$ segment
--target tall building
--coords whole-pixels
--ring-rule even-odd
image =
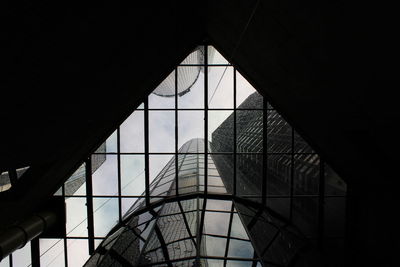
[[[139,199],[125,216],[123,222],[114,228],[85,266],[261,266],[267,263],[275,264],[278,266],[289,265],[306,243],[305,239],[296,229],[287,225],[285,221],[273,215],[254,202],[238,199],[234,199],[228,194],[219,170],[215,164],[213,155],[204,152],[204,139],[192,139],[184,144],[180,149],[177,157],[173,157],[154,180],[151,185],[150,199]],[[208,166],[206,180],[205,177],[205,164]],[[262,235],[263,240],[258,239],[256,235]],[[150,205],[146,207],[145,201],[150,201]]]
[[[163,97],[173,97],[177,93],[178,96],[182,96],[189,92],[198,79],[200,74],[200,72],[204,71],[202,64],[204,64],[204,46],[198,46],[195,50],[190,53],[181,63],[182,66],[191,66],[188,68],[177,68],[177,75],[174,70],[152,93]],[[208,59],[212,60],[215,52],[214,48],[208,48]],[[175,90],[176,85],[178,85],[176,91]],[[179,78],[175,81],[175,77]]]

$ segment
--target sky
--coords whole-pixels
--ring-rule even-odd
[[[150,180],[153,180],[170,159],[175,151],[175,111],[149,111],[149,151],[171,153],[171,155],[150,155]],[[233,108],[233,67],[210,66],[208,74],[209,102],[209,108]],[[144,155],[121,155],[121,171],[122,195],[141,195],[145,188],[144,159]],[[120,125],[121,143],[121,152],[128,153],[144,153],[144,111],[136,110]],[[116,155],[106,155],[106,160],[93,175],[93,196],[100,195],[112,196],[118,193],[118,168]],[[94,223],[95,236],[106,236],[107,232],[118,222],[118,200],[110,198],[94,198]],[[193,138],[204,138],[204,111],[191,110],[193,111],[178,111],[178,149],[187,141]],[[86,209],[86,198],[71,198],[66,199],[67,223],[67,230],[68,236],[87,236]],[[63,240],[41,239],[40,241],[42,266],[64,266]],[[198,79],[189,92],[178,98],[178,108],[204,108],[204,73],[200,72]],[[73,256],[68,256],[69,266],[82,266],[88,258],[88,249],[87,240],[69,239],[67,248]],[[231,109],[224,111],[208,111],[208,139],[212,142],[212,132],[232,113]],[[237,71],[237,107],[255,90]],[[148,99],[150,109],[155,108],[174,108],[174,98],[161,97],[151,93]],[[22,249],[13,253],[14,266],[30,266],[30,245],[28,244]],[[117,152],[117,137],[115,131],[106,141],[106,152]],[[122,201],[122,212],[126,212],[137,199],[125,198]],[[217,51],[212,57],[213,63],[223,63],[227,62]],[[83,184],[74,195],[86,195],[86,189]],[[0,267],[9,267],[7,260],[0,262]],[[43,253],[51,247],[50,251]]]

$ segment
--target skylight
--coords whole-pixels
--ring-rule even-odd
[[[234,207],[242,205],[233,201],[232,196],[265,205],[284,221],[290,222],[307,238],[316,240],[325,236],[335,238],[344,236],[344,204],[346,191],[345,184],[281,116],[221,54],[211,46],[200,46],[193,51],[115,131],[76,171],[56,194],[65,197],[67,217],[67,236],[60,240],[40,238],[40,259],[42,266],[82,266],[89,259],[89,255],[107,236],[110,230],[143,208],[171,196],[193,193],[222,195],[231,207],[224,213],[214,206],[207,208],[205,242],[210,244],[204,251],[191,255],[212,266],[234,265],[236,257],[244,257],[246,262],[260,266],[265,258],[269,257],[271,261],[285,265],[284,259],[269,254],[268,249],[256,256],[250,241],[258,226],[244,232],[240,229],[248,218]],[[227,218],[227,225],[236,229],[225,229],[223,234],[212,225],[211,215]],[[234,248],[244,246],[251,252],[241,256]],[[30,258],[28,244],[23,250],[13,253],[25,253],[22,259]],[[185,179],[175,188],[176,171]],[[14,256],[0,263],[0,267],[9,266],[8,260],[16,261]],[[204,164],[207,158],[207,169],[195,167],[189,164]],[[151,253],[162,250],[162,246],[156,246],[146,252]],[[218,245],[218,234],[223,236],[224,244]],[[175,167],[175,162],[185,162],[184,166]],[[262,219],[273,220],[263,212]],[[92,186],[92,191],[87,189],[88,178]],[[285,230],[280,229],[282,236],[290,234]],[[229,251],[227,240],[233,240]],[[194,183],[190,179],[195,176],[199,179]],[[93,210],[93,214],[88,213],[88,205]],[[148,231],[149,238],[155,236]],[[86,171],[90,164],[91,173]]]

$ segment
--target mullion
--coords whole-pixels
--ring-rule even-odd
[[[144,114],[144,125],[145,131],[144,135],[145,139],[145,196],[146,206],[150,206],[150,197],[149,199],[150,193],[150,184],[149,163],[149,116],[148,101],[148,97],[146,97],[144,103],[144,109],[145,107]]]
[[[85,163],[86,179],[86,197],[87,215],[87,219],[88,239],[88,243],[89,255],[93,254],[95,250],[94,237],[94,223],[93,198],[93,194],[92,173],[92,165],[91,158],[90,156],[86,159]]]
[[[122,201],[121,197],[122,193],[121,172],[121,153],[120,132],[120,127],[118,127],[117,130],[117,158],[118,184],[118,200],[119,222],[121,222],[122,218]]]
[[[263,96],[263,109],[264,107],[263,114],[263,159],[262,164],[263,162],[262,175],[262,203],[265,207],[267,205],[266,200],[267,202],[267,198],[268,168],[268,109],[267,111],[268,104],[265,98]]]
[[[230,239],[231,233],[232,225],[234,210],[234,205],[232,205],[231,208],[230,218],[229,223],[228,230],[228,234],[226,242],[225,252],[224,256],[227,257],[228,255]],[[224,266],[226,266],[227,261],[225,258],[224,262]]]
[[[175,97],[174,95],[175,103],[175,110],[174,108],[175,114],[175,194],[178,195],[179,195],[179,190],[178,171],[178,70],[176,67],[175,72]]]
[[[40,252],[39,241],[39,237],[37,237],[31,240],[31,266],[34,267],[40,267]]]
[[[67,237],[65,236],[63,237],[64,249],[64,259],[65,267],[68,267],[68,256],[67,252],[68,254],[67,241]],[[65,202],[65,183],[63,183],[62,188],[62,196],[64,199]]]
[[[236,130],[237,124],[237,118],[236,97],[237,93],[236,82],[236,69],[234,69],[233,74],[234,74],[233,81],[233,88],[234,92],[233,93],[234,109],[233,113],[234,117],[233,134],[233,195],[236,196],[237,192],[237,161],[237,128]],[[226,265],[226,261],[224,264]]]
[[[268,152],[267,155],[285,155],[289,156],[294,155],[319,155],[318,153],[310,152],[293,152],[295,153],[287,152]],[[175,153],[173,152],[151,152],[150,155],[172,155],[172,157]],[[201,152],[193,152],[187,153],[183,152],[179,152],[176,154],[181,155],[202,155],[205,153]],[[210,152],[209,155],[233,155],[233,152]],[[122,152],[119,154],[124,155],[145,155],[145,153],[137,152]],[[236,152],[236,154],[246,154],[263,155],[263,152]],[[116,155],[119,153],[115,152],[111,152],[107,153],[92,153],[95,155]]]
[[[204,192],[206,198],[208,191],[208,46],[204,44],[204,167],[205,165],[204,174]]]

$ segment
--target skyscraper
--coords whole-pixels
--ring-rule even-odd
[[[151,184],[150,199],[139,199],[125,216],[123,223],[114,228],[106,239],[85,266],[172,266],[225,266],[261,266],[261,262],[279,265],[287,265],[306,243],[301,234],[279,217],[274,216],[267,210],[262,208],[254,202],[243,199],[234,199],[227,191],[221,178],[220,171],[214,163],[213,156],[204,152],[204,139],[192,139],[184,144],[180,149],[177,158],[173,157]],[[262,234],[263,242],[255,236]],[[145,201],[151,201],[150,207],[145,205]],[[264,231],[255,233],[253,229]],[[208,167],[205,172],[205,163]]]

